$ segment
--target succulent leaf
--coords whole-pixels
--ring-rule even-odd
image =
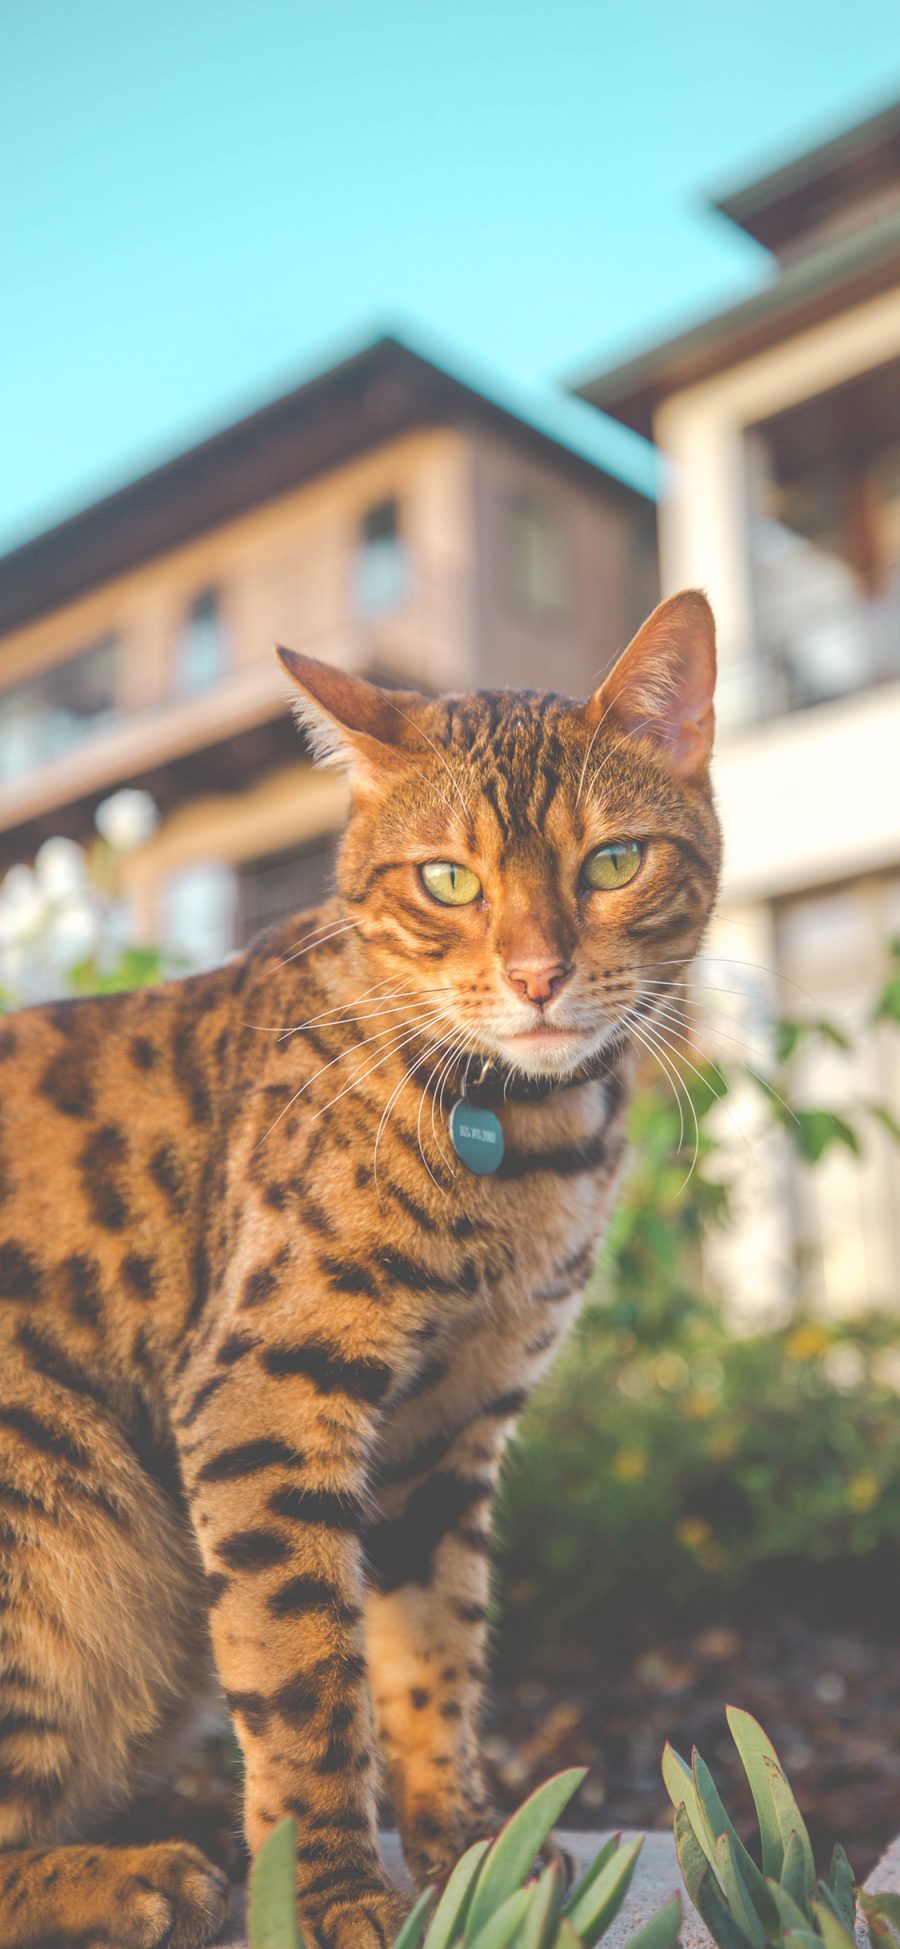
[[[464,1937],[466,1945],[474,1944],[479,1931],[506,1898],[519,1888],[559,1816],[586,1776],[586,1768],[572,1768],[558,1774],[534,1791],[501,1830],[482,1865],[473,1894]]]
[[[780,1877],[784,1848],[784,1841],[773,1798],[770,1776],[763,1762],[767,1758],[781,1772],[778,1756],[757,1720],[751,1714],[728,1705],[725,1716],[744,1767],[755,1805],[761,1837],[763,1874],[776,1880]]]
[[[564,1912],[568,1912],[579,1898],[583,1895],[597,1878],[617,1851],[621,1840],[621,1835],[617,1833],[608,1838],[569,1895]]]
[[[718,1875],[727,1903],[732,1915],[756,1949],[765,1949],[766,1934],[749,1894],[742,1872],[735,1843],[730,1833],[720,1834],[717,1844],[717,1863]]]
[[[716,1836],[712,1831],[690,1767],[667,1741],[663,1754],[662,1771],[664,1783],[675,1810],[681,1805],[685,1807],[697,1841],[710,1864],[715,1865],[715,1848]]]
[[[781,1884],[770,1880],[768,1884],[780,1916],[783,1930],[787,1932],[809,1932],[809,1919],[790,1894]]]
[[[296,1890],[296,1821],[286,1818],[274,1828],[257,1855],[249,1875],[247,1912],[249,1936],[254,1949],[304,1949],[297,1913]]]
[[[627,1893],[643,1843],[643,1837],[639,1836],[617,1849],[602,1871],[582,1894],[578,1892],[565,1906],[564,1915],[571,1923],[584,1949],[593,1949],[618,1912]]]
[[[693,1783],[704,1812],[709,1830],[717,1841],[724,1833],[730,1836],[741,1878],[764,1931],[771,1935],[779,1933],[780,1927],[778,1916],[760,1869],[736,1832],[719,1795],[708,1766],[695,1748],[693,1755]],[[712,1862],[719,1867],[718,1852]]]
[[[520,1936],[518,1949],[552,1949],[556,1941],[561,1915],[561,1876],[555,1863],[546,1868],[533,1889],[531,1901]]]
[[[678,1949],[682,1916],[681,1900],[676,1896],[629,1939],[626,1949]]]
[[[443,1891],[427,1932],[425,1949],[449,1949],[454,1940],[460,1936],[467,1914],[477,1874],[491,1845],[488,1839],[472,1845],[456,1864]]]
[[[855,1877],[844,1848],[836,1843],[832,1856],[829,1880],[830,1889],[845,1925],[852,1931],[855,1924]]]
[[[466,1934],[466,1944],[471,1943],[471,1949],[508,1949],[518,1934],[532,1897],[532,1888],[516,1888],[488,1917],[481,1928],[473,1935]]]
[[[813,1916],[826,1949],[855,1949],[855,1938],[852,1931],[848,1931],[844,1924],[835,1917],[831,1909],[825,1903],[817,1901],[812,1904]]]
[[[424,1939],[429,1916],[435,1904],[436,1892],[433,1888],[427,1888],[418,1899],[410,1913],[406,1918],[393,1944],[393,1949],[420,1949]]]
[[[896,1939],[900,1937],[900,1894],[886,1892],[875,1895],[860,1894],[860,1904],[872,1941],[881,1949],[894,1949]]]
[[[776,1758],[764,1753],[762,1762],[769,1784],[774,1808],[786,1856],[791,1841],[795,1838],[800,1849],[807,1899],[812,1892],[816,1879],[814,1858],[808,1831],[780,1763]]]
[[[790,1897],[804,1917],[805,1925],[809,1922],[809,1899],[811,1888],[807,1874],[807,1864],[801,1837],[793,1830],[786,1839],[781,1878],[781,1887]]]
[[[676,1850],[687,1890],[694,1904],[720,1949],[754,1949],[751,1941],[733,1916],[717,1879],[694,1833],[686,1808],[683,1803],[675,1815],[675,1832]]]

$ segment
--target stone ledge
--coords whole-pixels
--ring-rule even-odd
[[[603,1949],[623,1949],[629,1937],[675,1894],[682,1896],[683,1922],[681,1936],[684,1949],[714,1949],[711,1938],[684,1893],[671,1832],[648,1832],[632,1886],[618,1917],[604,1938]],[[866,1889],[871,1893],[900,1892],[900,1835],[867,1880]],[[575,1858],[580,1873],[588,1865],[609,1835],[602,1832],[561,1832],[559,1839]],[[386,1870],[399,1887],[410,1888],[396,1834],[390,1832],[381,1838]],[[236,1891],[230,1927],[222,1941],[233,1949],[247,1949],[243,1924],[243,1891]]]

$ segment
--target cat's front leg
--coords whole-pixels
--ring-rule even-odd
[[[230,1369],[228,1384],[203,1402],[184,1445],[186,1482],[209,1583],[213,1648],[246,1763],[245,1824],[248,1845],[254,1853],[279,1819],[292,1814],[298,1822],[298,1895],[307,1940],[329,1949],[385,1949],[405,1909],[384,1879],[377,1847],[373,1733],[363,1650],[360,1530],[369,1454],[381,1394],[391,1381],[388,1367],[372,1359],[346,1359],[320,1341],[257,1347]]]
[[[469,1842],[497,1831],[498,1821],[484,1783],[479,1750],[479,1724],[485,1677],[490,1507],[503,1443],[513,1424],[505,1399],[489,1405],[450,1441],[440,1467],[428,1475],[393,1481],[381,1494],[385,1517],[364,1538],[372,1585],[366,1600],[366,1634],[372,1692],[397,1821],[409,1869],[419,1884],[443,1880]]]

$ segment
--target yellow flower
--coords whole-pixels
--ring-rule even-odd
[[[677,1524],[675,1533],[678,1541],[692,1551],[700,1551],[707,1547],[713,1540],[711,1527],[706,1520],[698,1517],[685,1517]]]
[[[814,1359],[826,1350],[830,1342],[830,1336],[825,1328],[813,1325],[805,1325],[797,1328],[789,1335],[785,1343],[785,1352],[788,1357],[800,1361],[808,1361]]]
[[[881,1486],[877,1478],[869,1473],[860,1473],[852,1478],[847,1486],[846,1499],[849,1506],[855,1510],[863,1512],[871,1508],[879,1497]]]
[[[710,1418],[716,1411],[718,1403],[714,1396],[709,1393],[692,1393],[682,1397],[681,1406],[681,1412],[685,1418],[695,1421],[700,1421]]]
[[[621,1482],[637,1482],[643,1480],[647,1474],[648,1462],[646,1454],[641,1450],[634,1448],[626,1448],[618,1451],[613,1460],[612,1467],[614,1475]]]

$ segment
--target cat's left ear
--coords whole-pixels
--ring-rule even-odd
[[[678,775],[688,779],[703,773],[710,759],[714,732],[713,696],[716,672],[715,622],[708,600],[700,590],[685,590],[662,602],[650,616],[584,708],[589,723],[595,726],[607,716],[630,736],[656,745],[659,758]]]
[[[316,759],[325,765],[349,765],[357,781],[373,780],[420,748],[420,740],[411,713],[424,702],[416,693],[388,692],[362,678],[324,662],[279,646],[276,654],[298,693],[294,703],[295,715],[310,739]]]

